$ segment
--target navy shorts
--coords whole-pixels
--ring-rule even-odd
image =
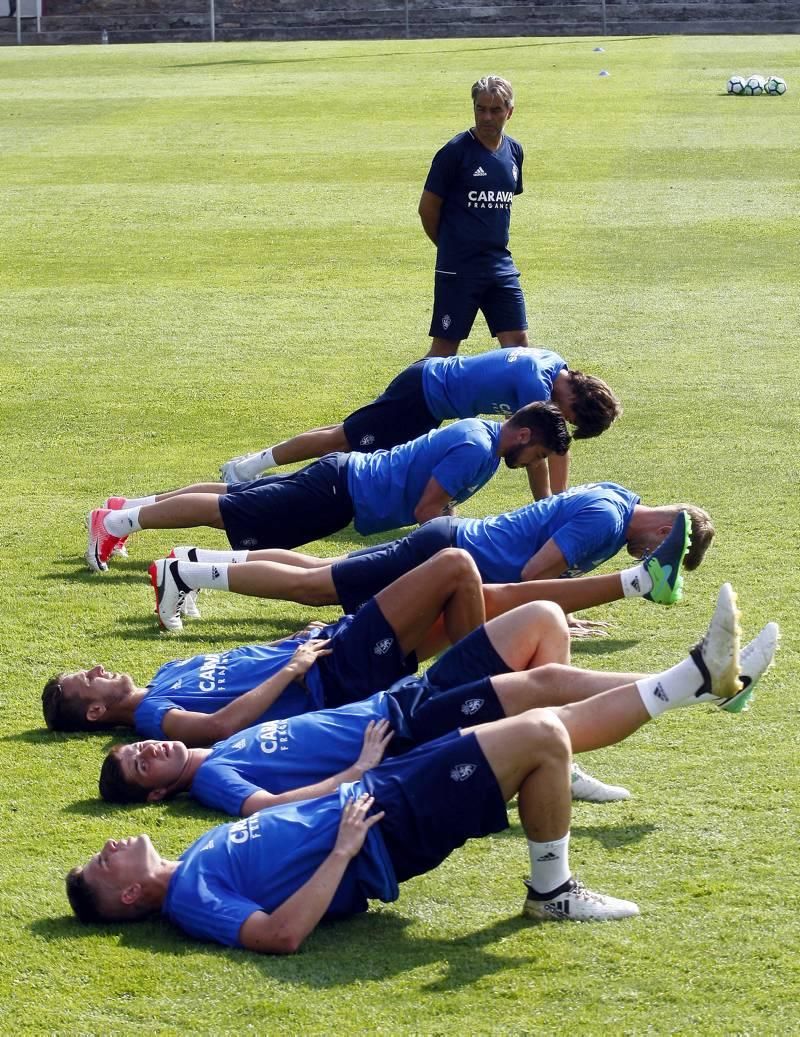
[[[317,666],[323,688],[325,708],[333,708],[362,699],[389,687],[400,679],[416,672],[419,663],[414,652],[404,658],[394,631],[374,600],[367,603],[356,616],[347,617],[328,628],[323,628],[315,637],[325,638],[332,635],[332,653],[319,659]]]
[[[384,810],[386,815],[377,826],[392,862],[398,883],[432,870],[467,840],[499,832],[508,827],[507,809],[498,782],[474,734],[451,734],[402,756],[393,758],[367,773],[361,781],[365,789],[375,797],[375,811]]]
[[[419,745],[435,740],[451,732],[504,718],[506,714],[492,685],[491,678],[486,676],[447,690],[432,686],[423,679],[410,678],[399,682],[390,691],[390,721],[396,734],[388,746],[388,754],[394,755],[407,752]]]
[[[338,598],[345,612],[352,613],[357,611],[363,604],[401,576],[429,559],[441,550],[455,545],[456,525],[459,519],[448,517],[440,517],[427,522],[405,537],[386,543],[370,546],[351,553],[343,560],[332,565],[331,575]]]
[[[478,310],[483,313],[492,336],[508,331],[524,330],[528,327],[524,297],[517,274],[470,276],[437,272],[435,276],[434,305],[429,335],[455,341],[468,338]]]
[[[345,528],[353,519],[353,507],[347,483],[347,469],[348,453],[331,453],[297,471],[282,475],[273,475],[251,482],[234,484],[228,487],[229,492],[219,497],[219,507],[226,534],[233,549],[293,548],[321,538]]]
[[[438,427],[442,423],[432,415],[426,403],[422,385],[424,360],[420,360],[403,370],[376,400],[357,410],[343,420],[343,430],[350,448],[356,451],[372,452],[379,449],[389,449],[396,445],[408,442]]]

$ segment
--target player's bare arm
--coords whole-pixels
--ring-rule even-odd
[[[427,190],[423,190],[418,207],[418,211],[424,231],[433,244],[437,246],[438,234],[443,198]]]
[[[257,910],[246,919],[239,932],[240,941],[244,948],[263,953],[285,954],[295,953],[321,920],[331,903],[349,863],[360,851],[370,828],[384,817],[383,811],[368,817],[374,798],[365,794],[345,803],[337,837],[333,850],[308,881],[276,910],[270,914]]]
[[[416,521],[421,524],[433,518],[454,514],[451,505],[451,495],[435,478],[431,477],[426,486],[414,512]]]
[[[359,757],[351,766],[327,779],[308,786],[273,795],[264,789],[254,793],[245,800],[240,811],[241,816],[247,817],[261,809],[285,803],[312,799],[327,795],[337,790],[341,784],[358,780],[369,770],[375,767],[382,761],[385,751],[394,734],[387,720],[382,720],[378,722],[370,721],[365,732],[364,739]]]
[[[526,581],[549,579],[554,579],[562,575],[568,568],[568,563],[552,537],[530,558],[523,568],[521,574],[521,580]]]
[[[212,714],[205,714],[175,709],[169,711],[164,715],[163,730],[167,738],[179,740],[191,747],[207,746],[254,724],[278,698],[290,683],[303,677],[321,656],[330,654],[327,640],[311,639],[298,647],[289,662],[277,673]]]

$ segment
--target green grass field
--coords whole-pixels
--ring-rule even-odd
[[[281,1033],[784,1034],[798,1031],[798,720],[797,570],[800,553],[797,170],[800,166],[800,66],[796,37],[609,39],[538,39],[6,49],[0,54],[0,377],[2,381],[0,796],[1,1032]],[[160,924],[84,929],[68,917],[62,875],[112,836],[149,830],[165,855],[175,855],[219,817],[187,803],[127,810],[100,805],[93,797],[108,736],[51,736],[42,729],[40,690],[49,674],[99,661],[144,681],[169,657],[279,636],[297,628],[309,610],[218,595],[201,598],[205,617],[177,638],[157,633],[145,566],[176,543],[223,544],[222,535],[153,533],[134,539],[130,557],[99,578],[85,568],[83,515],[110,493],[140,494],[213,477],[221,460],[311,426],[338,420],[426,350],[434,257],[415,212],[433,150],[470,123],[469,85],[493,70],[512,78],[519,103],[509,130],[526,145],[525,194],[513,205],[512,246],[526,289],[532,338],[612,383],[625,403],[625,416],[610,433],[575,450],[572,480],[616,479],[652,503],[689,499],[710,509],[719,534],[702,570],[688,576],[686,603],[667,611],[635,600],[600,611],[613,625],[608,640],[575,645],[576,663],[619,671],[670,665],[701,632],[721,581],[737,586],[746,638],[770,618],[783,624],[783,649],[751,712],[738,718],[697,710],[670,715],[588,762],[599,775],[633,789],[629,803],[575,809],[571,859],[589,885],[639,902],[642,918],[609,926],[528,926],[519,917],[528,862],[520,827],[457,852],[439,871],[407,885],[399,902],[314,934],[298,956],[278,960],[196,944]],[[525,503],[524,477],[505,470],[461,511],[485,515]],[[724,97],[729,74],[776,71],[790,82],[785,98]],[[319,548],[333,555],[358,543],[348,530]],[[465,353],[490,347],[485,328],[476,326]]]

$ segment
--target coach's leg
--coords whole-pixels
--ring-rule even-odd
[[[441,615],[446,638],[451,642],[455,642],[480,625],[484,620],[483,598],[480,576],[473,560],[465,552],[455,548],[447,548],[399,578],[376,595],[376,601],[383,615],[394,631],[404,655],[417,651],[421,658],[426,658],[430,647],[430,630]]]
[[[447,357],[456,355],[460,345],[460,340],[451,340],[438,337],[432,337],[430,347],[426,357]]]
[[[505,348],[516,347],[525,347],[529,346],[529,342],[527,330],[515,330],[511,331],[499,332],[496,337],[500,346]]]

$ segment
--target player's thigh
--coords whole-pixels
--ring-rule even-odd
[[[441,423],[430,412],[427,406],[422,385],[422,360],[400,373],[377,399],[357,410],[343,420],[344,434],[351,449],[371,452],[380,449],[389,449],[393,446],[413,440],[437,427]]]
[[[449,340],[458,341],[468,338],[479,308],[480,286],[475,283],[456,274],[445,274],[437,272],[435,276],[434,303],[429,335]]]

